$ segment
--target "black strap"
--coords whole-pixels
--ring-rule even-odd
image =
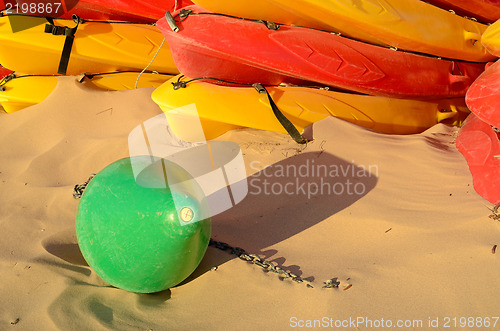
[[[71,53],[72,48],[76,32],[81,21],[79,18],[74,16],[74,20],[77,24],[74,28],[70,28],[65,26],[56,26],[52,18],[47,18],[48,24],[46,24],[45,29],[45,33],[50,33],[54,35],[62,35],[66,36],[65,42],[64,44],[58,69],[58,74],[66,75]]]
[[[280,123],[290,136],[299,144],[304,144],[308,142],[299,132],[295,126],[291,123],[279,109],[270,95],[266,89],[261,83],[256,83],[252,86],[260,93],[266,93],[268,97],[270,104],[274,114]]]

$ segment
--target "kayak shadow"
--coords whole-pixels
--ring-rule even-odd
[[[247,178],[248,193],[244,200],[232,208],[212,218],[212,238],[235,247],[242,247],[246,252],[256,254],[260,257],[274,262],[279,266],[299,276],[302,274],[299,266],[286,266],[286,261],[280,254],[287,255],[269,247],[287,239],[322,222],[335,222],[335,219],[330,217],[350,206],[367,194],[376,186],[378,179],[378,169],[376,165],[359,165],[323,151],[299,154],[264,168]],[[214,247],[210,246],[198,268],[194,272],[183,284],[224,263],[237,257],[228,251],[223,252]],[[259,163],[255,162],[250,165],[254,170],[263,168]]]

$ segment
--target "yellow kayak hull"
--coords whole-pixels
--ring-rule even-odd
[[[382,133],[395,134],[411,134],[421,132],[438,123],[443,122],[459,126],[469,113],[464,98],[445,99],[432,101],[422,101],[343,93],[304,87],[267,87],[269,93],[282,113],[301,131],[306,127],[329,116],[334,116],[350,122]],[[257,129],[287,133],[274,115],[266,94],[260,94],[252,87],[227,87],[200,81],[188,82],[185,88],[174,89],[172,83],[177,81],[179,76],[166,82],[153,92],[152,97],[164,112],[173,132],[180,138],[187,141],[200,141],[199,136],[192,129],[197,121],[201,122],[206,139],[213,139],[234,128],[248,127]],[[199,119],[184,110],[195,104]],[[187,83],[187,77],[180,80]]]
[[[57,76],[21,76],[7,82],[1,86],[5,88],[0,93],[0,103],[7,113],[12,113],[42,102],[49,96],[56,86],[58,81]],[[92,78],[83,78],[82,85],[88,88],[107,91],[114,91],[134,89],[137,78],[139,73],[118,73],[114,74],[99,75]],[[141,75],[137,88],[157,87],[173,76],[168,75],[145,73]]]
[[[489,26],[483,34],[481,40],[482,45],[486,48],[489,53],[495,56],[500,57],[500,19]]]
[[[31,77],[27,77],[14,79],[3,85],[4,90],[0,92],[0,103],[5,111],[9,113],[15,112],[28,107],[39,103],[46,99],[51,92],[53,91],[57,84],[57,77],[52,77],[35,76]]]
[[[429,54],[452,59],[458,59],[476,62],[486,62],[492,60],[492,56],[484,49],[480,42],[481,35],[487,27],[483,24],[464,18],[421,1],[409,0],[361,0],[357,1],[347,0],[297,0],[293,1],[285,0],[193,0],[193,2],[209,11],[253,19],[265,20],[285,24],[291,24],[336,32],[349,37],[374,44],[389,46],[411,51]]]
[[[144,69],[153,58],[163,41],[163,36],[154,26],[137,24],[121,24],[89,22],[80,24],[76,33],[70,57],[67,73],[69,75],[76,75],[86,72],[97,73],[117,71],[135,71]],[[62,35],[54,35],[44,32],[47,21],[43,18],[35,17],[21,17],[17,19],[26,20],[26,24],[33,27],[13,33],[10,20],[14,17],[0,16],[0,63],[9,69],[27,74],[49,75],[57,73],[62,52],[66,37]],[[148,70],[176,74],[179,73],[170,54],[169,46],[165,43]],[[55,25],[73,27],[77,25],[71,20],[54,20]]]
[[[137,88],[149,88],[158,87],[175,76],[164,74],[143,73],[139,78],[139,72],[119,72],[117,73],[113,73],[100,75],[96,75],[90,78],[83,78],[82,84],[86,87],[101,90],[115,91],[135,89],[137,84]]]

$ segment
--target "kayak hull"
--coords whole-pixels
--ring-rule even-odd
[[[196,4],[210,11],[241,17],[274,22],[283,24],[304,26],[322,30],[340,33],[351,38],[374,44],[394,47],[410,51],[434,55],[448,58],[479,62],[485,62],[493,59],[485,50],[478,41],[487,26],[483,24],[458,16],[422,1],[406,0],[297,0],[293,1],[285,0],[193,0]]]
[[[0,79],[2,79],[6,76],[12,73],[13,73],[13,71],[9,69],[5,68],[2,66],[0,66]]]
[[[80,24],[76,32],[67,70],[68,75],[80,74],[86,72],[97,73],[117,71],[135,71],[144,69],[151,62],[163,41],[163,35],[154,27],[149,25],[98,23],[89,22]],[[0,17],[0,42],[3,46],[0,50],[0,63],[5,66],[17,72],[28,74],[49,75],[57,73],[62,52],[66,39],[64,35],[54,35],[44,32],[46,19],[37,17],[21,17],[21,19],[30,21],[32,27],[24,30],[12,33],[10,17]],[[175,74],[178,73],[167,45],[163,45],[157,56],[148,70]],[[63,20],[54,20],[56,26],[68,26],[72,28],[76,25],[71,21]]]
[[[61,5],[57,6],[57,2],[53,3],[49,6],[44,6],[43,9],[37,9],[36,12],[29,12],[29,7],[10,8],[7,4],[15,4],[15,0],[4,0],[0,2],[1,8],[6,8],[13,13],[27,14],[42,17],[46,16],[71,19],[73,14],[86,20],[99,20],[122,21],[138,23],[153,23],[163,16],[168,11],[172,11],[193,4],[190,0],[158,0],[153,2],[144,0],[72,0],[60,1]]]
[[[446,60],[393,50],[356,41],[322,31],[292,26],[280,26],[278,30],[271,30],[265,24],[236,18],[211,14],[195,6],[191,6],[192,13],[180,22],[178,32],[173,32],[164,18],[157,22],[157,26],[164,34],[171,48],[172,55],[179,70],[187,76],[196,78],[207,76],[238,83],[252,84],[258,82],[265,84],[274,84],[287,83],[304,85],[303,81],[310,81],[342,89],[375,95],[415,98],[448,97],[459,97],[464,96],[469,86],[484,70],[484,64]]]
[[[156,21],[164,15],[168,11],[173,11],[192,4],[191,0],[162,0],[158,1],[134,0],[78,0],[77,7],[67,12],[64,16],[70,18],[74,14],[87,19],[106,20],[119,20],[131,22],[147,22],[151,23]],[[177,2],[177,8],[175,6]]]
[[[466,101],[469,108],[475,115],[485,122],[493,126],[500,127],[500,61],[497,61],[486,69],[486,71],[472,84],[467,93],[466,97]]]
[[[500,133],[494,131],[492,127],[473,114],[471,114],[466,121],[460,130],[456,142],[456,146],[466,159],[473,178],[473,185],[477,193],[490,202],[494,204],[500,203]]]
[[[7,113],[12,113],[42,102],[48,97],[57,85],[57,76],[30,76],[22,77],[13,79],[3,85],[6,89],[0,92],[0,103]],[[96,76],[89,78],[85,78],[82,82],[82,86],[93,89],[103,91],[114,91],[134,89],[139,73],[119,73]],[[143,73],[139,79],[138,88],[158,87],[170,78],[170,75],[166,75],[147,73]]]
[[[481,42],[487,50],[488,52],[497,57],[500,57],[500,19],[489,26],[484,33],[481,38]]]
[[[282,113],[301,131],[308,126],[329,116],[334,116],[350,122],[382,133],[395,134],[408,134],[419,133],[440,122],[459,125],[469,113],[463,98],[445,99],[430,101],[421,101],[380,97],[337,92],[308,87],[267,87],[269,93]],[[190,135],[193,121],[199,120],[181,108],[194,103],[207,140],[212,139],[234,128],[249,127],[257,129],[287,133],[274,115],[266,94],[260,94],[252,87],[232,87],[217,85],[201,81],[188,82],[188,78],[175,77],[153,91],[152,98],[165,113],[173,132],[183,140],[193,141]],[[187,83],[185,88],[174,89],[172,83],[179,81]]]
[[[482,22],[488,23],[492,23],[499,19],[500,19],[500,0],[426,0],[430,3],[440,7],[447,10],[451,10],[455,11],[459,15],[466,16],[475,18]]]

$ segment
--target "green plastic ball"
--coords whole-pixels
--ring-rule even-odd
[[[176,285],[185,279],[196,269],[204,255],[209,243],[211,228],[211,221],[207,214],[208,207],[201,188],[183,168],[167,160],[159,159],[151,164],[151,157],[140,156],[116,161],[99,172],[88,185],[79,203],[76,220],[76,232],[80,249],[89,266],[103,279],[111,285],[128,291],[140,293],[149,293],[161,291]],[[145,168],[135,175],[133,166],[141,165]]]

